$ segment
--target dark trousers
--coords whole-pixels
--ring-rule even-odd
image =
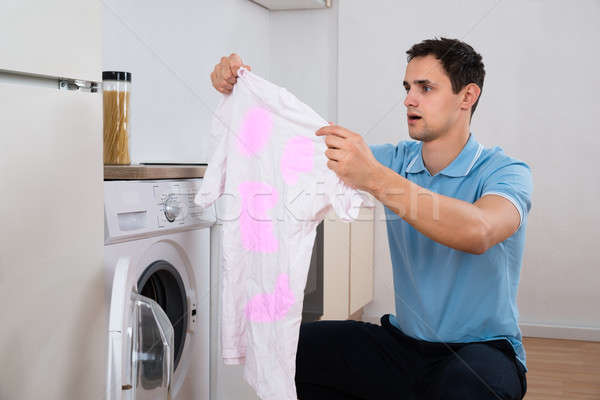
[[[471,343],[435,343],[416,340],[407,336],[390,324],[388,314],[381,317],[381,326],[360,321],[319,321],[301,324],[296,364],[296,385],[299,400],[333,400],[442,399],[446,400],[459,399],[522,399],[526,391],[526,381],[524,368],[516,358],[510,343],[505,340]]]

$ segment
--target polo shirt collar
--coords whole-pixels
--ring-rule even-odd
[[[483,146],[475,140],[472,134],[470,134],[469,139],[457,157],[446,167],[438,173],[450,177],[462,177],[467,176],[483,150]],[[423,171],[429,172],[425,167],[422,156],[422,141],[418,146],[418,151],[416,156],[410,162],[406,170],[407,173],[419,173]]]

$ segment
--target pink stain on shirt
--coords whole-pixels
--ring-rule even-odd
[[[243,245],[246,250],[264,253],[272,253],[278,251],[278,240],[274,233],[272,218],[268,216],[267,211],[273,208],[278,200],[278,193],[276,189],[263,182],[247,181],[239,184],[239,191],[241,196],[242,210],[240,218],[240,228]]]
[[[273,124],[271,113],[263,108],[259,107],[255,107],[247,111],[244,117],[241,128],[238,134],[237,139],[238,148],[243,155],[250,156],[259,153],[267,142],[272,130]]]
[[[287,274],[283,273],[278,276],[273,293],[267,293],[254,296],[248,303],[246,307],[246,315],[247,319],[257,322],[271,322],[282,319],[290,309],[294,302],[294,297],[289,285],[289,279]]]
[[[314,159],[314,147],[313,143],[308,137],[302,136],[294,136],[286,143],[280,165],[281,171],[285,182],[289,185],[294,185],[298,180],[300,173],[304,172],[308,172],[313,169]]]

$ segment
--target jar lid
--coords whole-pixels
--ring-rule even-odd
[[[133,75],[129,72],[115,71],[103,71],[102,78],[104,80],[109,80],[124,81],[131,82],[131,75]]]

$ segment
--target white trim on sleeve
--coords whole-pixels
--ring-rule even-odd
[[[510,201],[515,207],[519,213],[520,217],[520,221],[519,228],[520,228],[523,222],[524,216],[523,211],[521,207],[517,201],[511,196],[505,193],[494,191],[489,191],[482,194],[481,197],[483,197],[490,194],[500,196]]]

